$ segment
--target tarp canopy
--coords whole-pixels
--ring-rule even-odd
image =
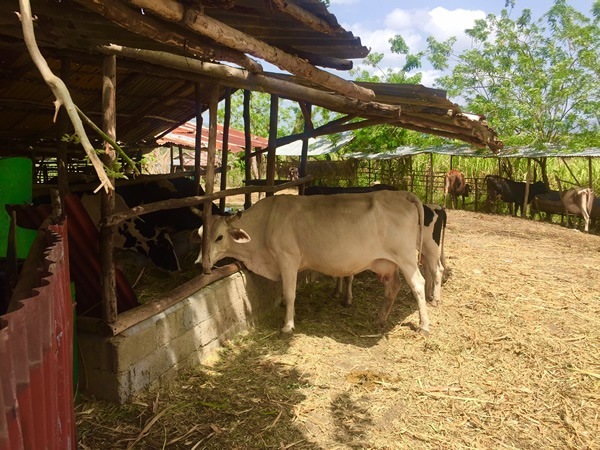
[[[600,157],[600,148],[596,147],[592,147],[584,149],[575,150],[564,147],[553,146],[542,149],[527,147],[506,147],[497,154],[492,154],[488,149],[477,149],[467,146],[459,146],[448,145],[428,148],[420,148],[407,146],[399,147],[392,151],[377,153],[354,153],[345,155],[346,158],[377,160],[398,158],[426,153],[441,154],[449,156],[498,157],[508,157],[512,158],[519,157],[531,157],[535,158],[540,157]]]
[[[310,138],[308,141],[308,156],[318,156],[337,152],[351,141],[353,137],[352,133],[348,132],[337,135],[339,137],[334,144],[330,138],[323,136],[315,138]],[[302,146],[302,141],[300,140],[282,146],[277,148],[276,153],[277,156],[301,156]]]

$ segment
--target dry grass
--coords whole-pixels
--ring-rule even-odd
[[[452,275],[443,288],[443,304],[438,308],[429,308],[432,325],[429,339],[411,330],[418,320],[411,294],[401,290],[386,333],[380,335],[371,323],[381,302],[382,288],[370,274],[363,274],[356,280],[354,305],[346,310],[330,297],[334,284],[328,279],[302,286],[298,292],[296,331],[293,336],[279,336],[284,311],[278,310],[261,327],[234,341],[210,364],[181,374],[176,383],[122,407],[86,399],[77,406],[77,427],[81,448],[196,449],[296,448],[301,449],[411,449],[416,448],[465,449],[600,449],[600,237],[546,224],[509,217],[449,211],[446,252]]]

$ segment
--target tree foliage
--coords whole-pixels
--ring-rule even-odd
[[[400,68],[390,68],[382,69],[380,66],[384,53],[372,53],[367,56],[360,67],[351,71],[355,81],[408,84],[417,84],[421,82],[422,75],[416,70],[421,68],[421,62],[424,56],[423,52],[412,54],[408,46],[402,36],[397,35],[389,40],[391,53],[404,56],[404,65]],[[350,144],[346,146],[345,151],[350,152],[356,152],[375,153],[393,150],[400,146],[411,146],[424,147],[442,144],[443,139],[436,136],[419,133],[395,126],[384,124],[361,129],[354,131],[354,138]]]
[[[485,115],[504,141],[509,144],[528,145],[562,144],[574,146],[599,144],[600,118],[600,32],[598,25],[600,1],[596,0],[593,10],[594,19],[587,17],[573,8],[564,0],[556,0],[549,10],[537,21],[533,21],[531,11],[526,9],[515,19],[510,18],[515,1],[509,1],[499,16],[491,14],[475,23],[474,27],[465,31],[472,39],[473,47],[457,55],[452,53],[454,38],[442,43],[429,37],[427,57],[436,69],[444,70],[453,65],[451,73],[438,79],[438,83],[453,97],[463,97],[466,110]]]

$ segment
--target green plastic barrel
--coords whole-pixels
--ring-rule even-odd
[[[13,158],[0,158],[0,257],[6,257],[8,235],[10,224],[10,217],[5,208],[5,204],[23,204],[30,203],[32,199],[32,163],[30,159],[19,157]],[[17,257],[22,259],[26,258],[32,243],[36,235],[36,230],[29,230],[17,227],[16,231],[17,245]]]

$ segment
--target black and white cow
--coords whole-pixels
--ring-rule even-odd
[[[344,277],[367,270],[375,272],[385,288],[385,300],[378,314],[377,323],[384,326],[401,285],[400,271],[417,299],[422,333],[429,334],[429,324],[425,295],[425,281],[419,270],[415,248],[419,248],[423,233],[423,207],[421,201],[412,193],[383,190],[369,193],[307,196],[289,195],[276,195],[263,199],[244,212],[231,217],[217,217],[208,230],[199,229],[198,234],[210,241],[209,262],[213,264],[225,257],[235,258],[243,262],[250,271],[272,280],[282,280],[286,311],[283,332],[291,332],[294,328],[294,308],[298,271],[310,269],[334,277]],[[202,262],[201,254],[196,262]]]
[[[424,229],[421,249],[417,248],[421,253],[421,259],[425,280],[425,291],[427,300],[436,306],[440,300],[442,280],[445,268],[445,261],[443,251],[443,236],[445,232],[447,217],[445,209],[437,205],[423,205],[424,211]],[[324,195],[372,192],[382,190],[398,191],[395,187],[385,184],[376,184],[368,187],[346,187],[312,186],[306,188],[305,195]],[[342,305],[350,306],[353,298],[352,285],[354,274],[346,277],[337,279],[334,296],[342,296]]]
[[[168,231],[150,224],[138,217],[126,220],[117,225],[117,232],[115,236],[115,248],[135,252],[148,260],[157,267],[169,272],[175,272],[181,270],[178,258]],[[99,227],[100,219],[100,206],[101,200],[100,195],[82,194],[81,202],[95,225]],[[115,212],[126,211],[130,209],[121,196],[116,193],[115,202]]]
[[[424,222],[421,255],[421,261],[425,282],[425,292],[426,298],[433,306],[437,306],[441,300],[441,288],[446,268],[444,252],[444,238],[447,219],[446,209],[438,205],[424,204]],[[352,288],[352,284],[354,275],[337,279],[336,287],[334,295],[342,297],[342,306],[351,306],[353,297]]]

